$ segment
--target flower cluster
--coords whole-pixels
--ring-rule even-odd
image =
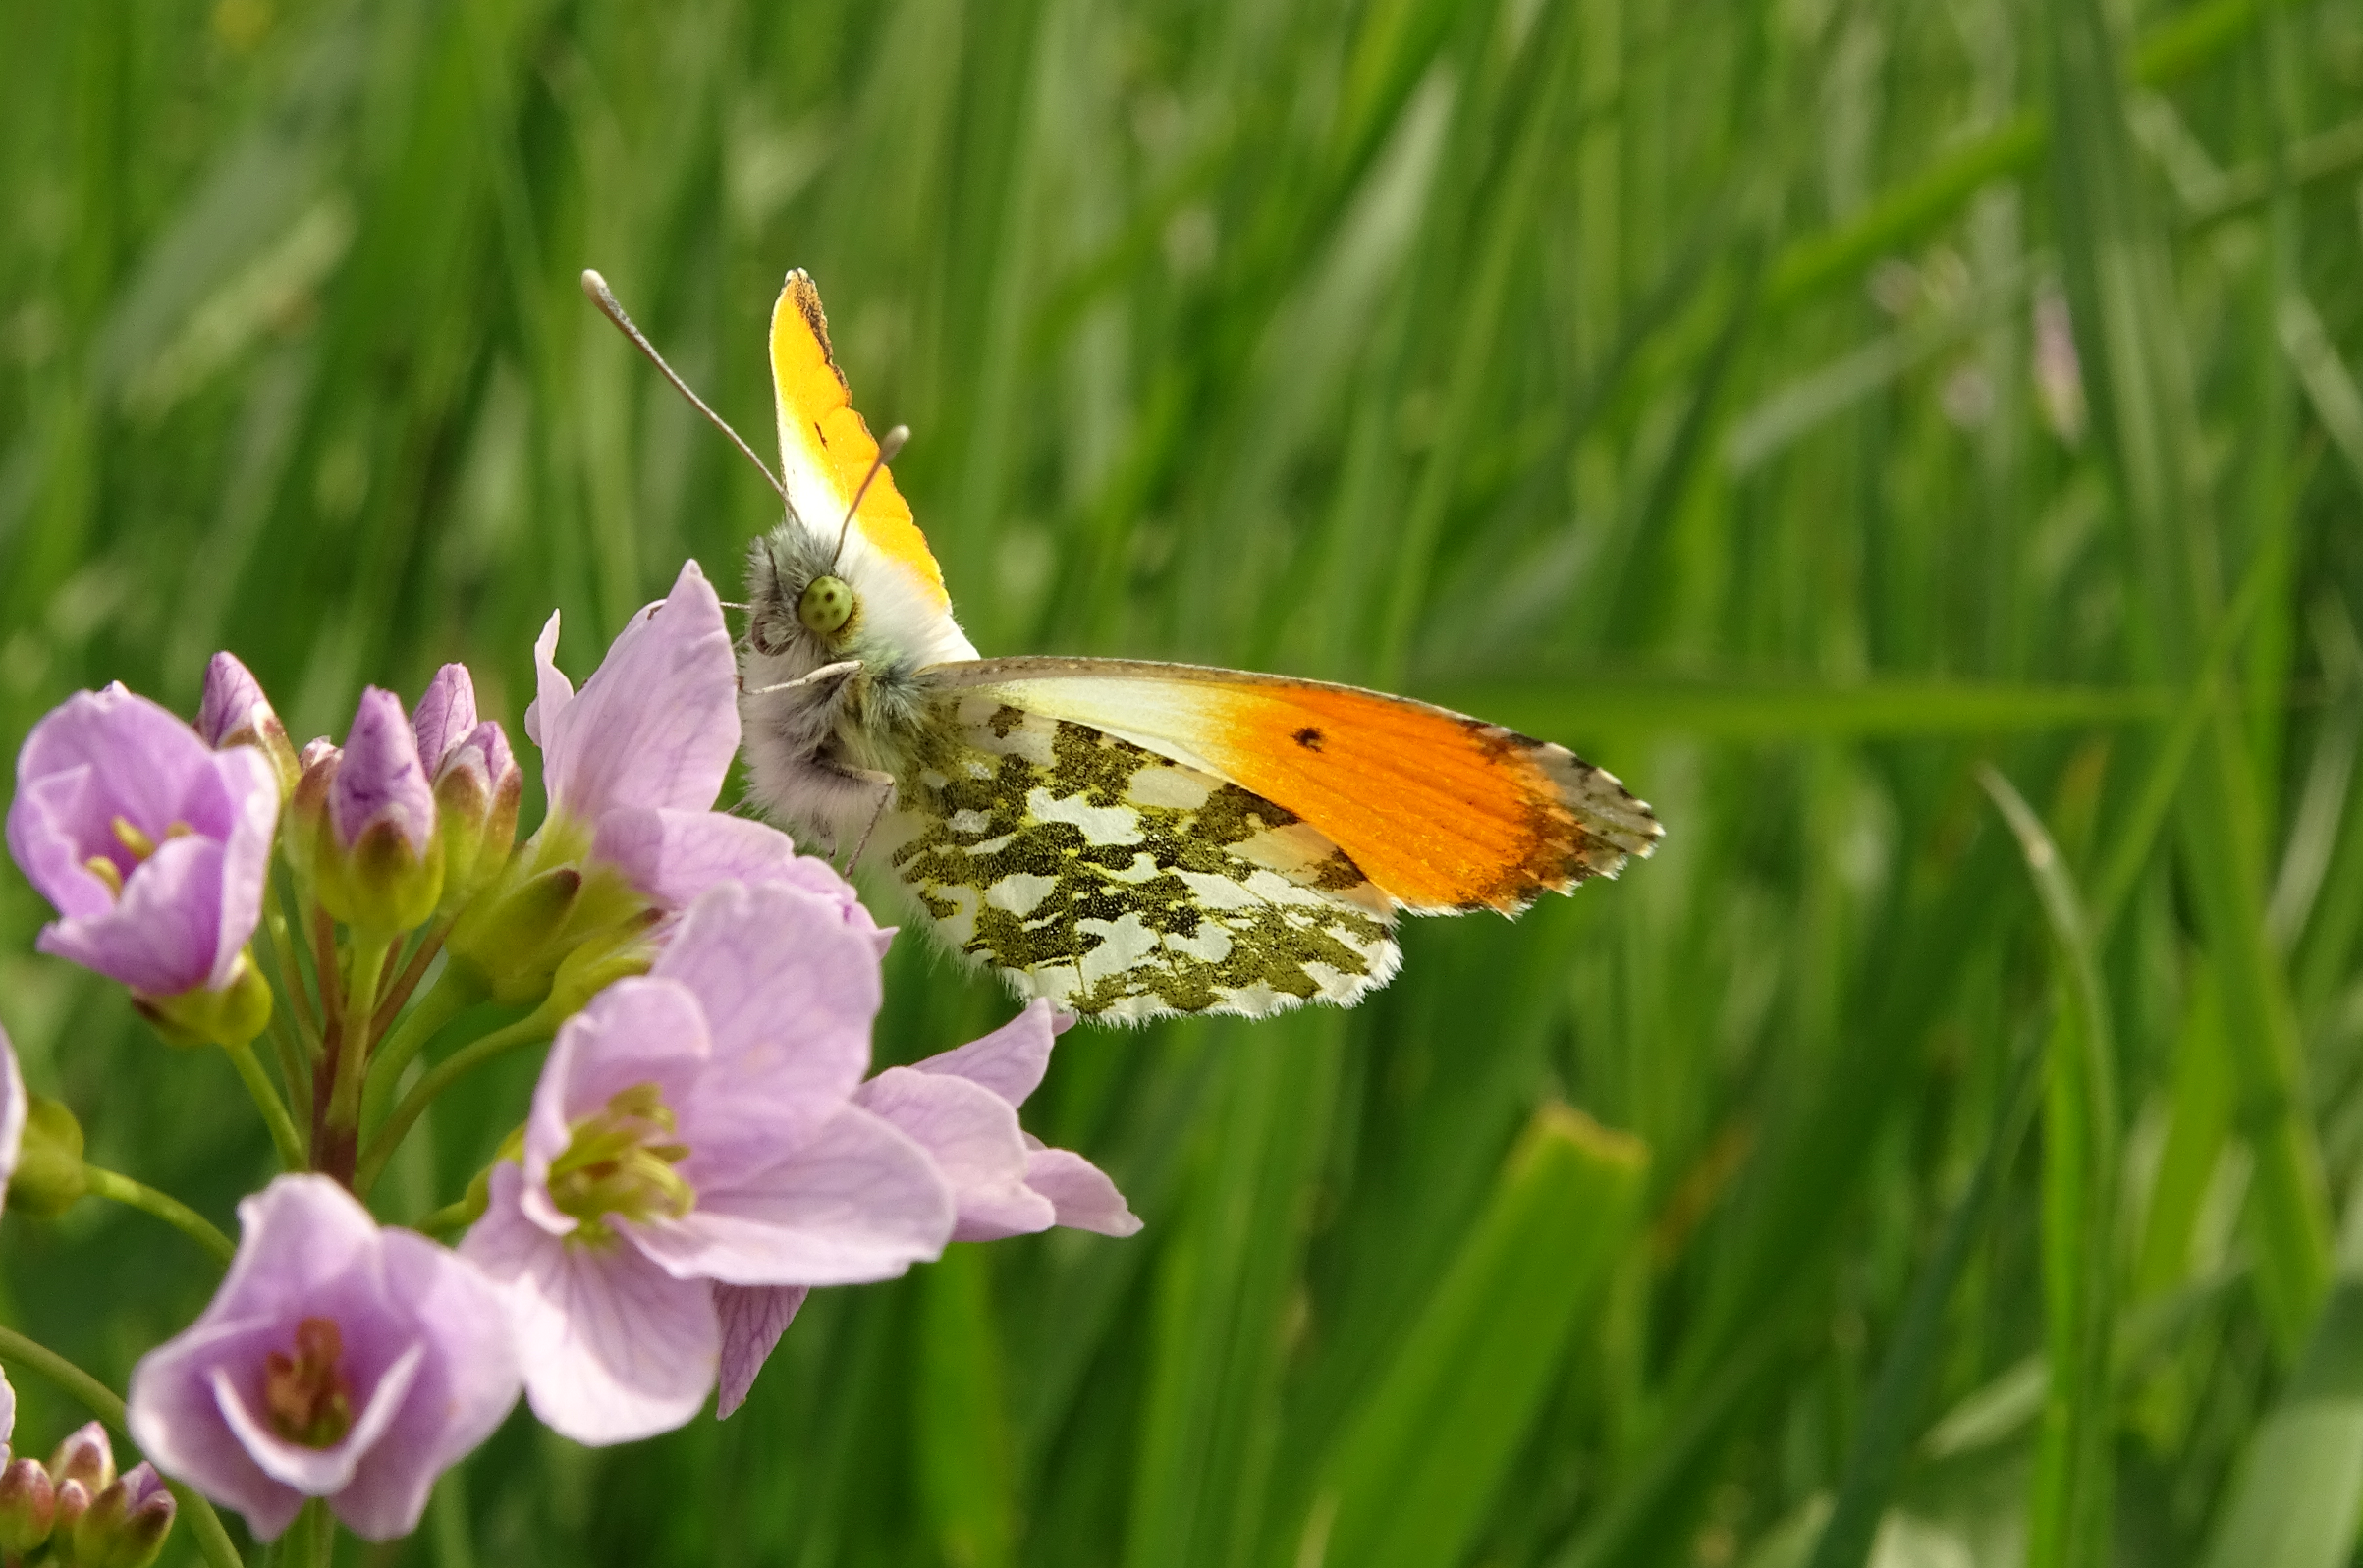
[[[1123,1236],[1139,1225],[1103,1172],[1022,1131],[1017,1108],[1043,1077],[1061,1020],[1038,1002],[993,1035],[907,1067],[870,1070],[887,943],[846,881],[771,828],[714,808],[739,742],[737,654],[714,593],[692,562],[664,600],[635,614],[579,692],[556,668],[557,617],[535,645],[536,690],[523,727],[540,753],[547,811],[519,842],[523,775],[502,726],[480,716],[469,672],[445,665],[414,705],[374,686],[363,693],[343,740],[295,745],[255,677],[229,653],[214,657],[194,726],[119,686],[76,695],[41,721],[24,746],[6,831],[14,857],[58,912],[38,946],[119,981],[167,1042],[222,1047],[271,1128],[285,1171],[240,1206],[236,1246],[160,1193],[144,1205],[229,1257],[227,1277],[196,1322],[138,1362],[126,1426],[154,1466],[276,1539],[310,1506],[381,1541],[415,1529],[436,1477],[480,1444],[523,1394],[542,1423],[587,1444],[638,1438],[692,1421],[712,1394],[730,1415],[811,1288],[893,1278],[950,1245],[1068,1225]],[[0,1560],[42,1543],[60,1563],[138,1566],[162,1543],[174,1503],[146,1463],[120,1477],[94,1427],[43,1466],[20,1459],[0,1470]],[[433,1099],[499,1054],[548,1044],[523,1120],[460,1199],[408,1229],[380,1226],[361,1200]],[[37,1214],[143,1187],[83,1164],[80,1128],[62,1105],[28,1096],[0,1038],[0,1188]],[[0,1433],[14,1406],[0,1381]]]

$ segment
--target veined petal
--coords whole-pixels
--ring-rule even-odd
[[[433,1349],[390,1429],[364,1453],[333,1506],[341,1521],[364,1539],[384,1541],[415,1530],[437,1477],[489,1436],[515,1404],[522,1385],[522,1369],[500,1292],[477,1269],[454,1253],[407,1230],[382,1232],[388,1293],[415,1314],[422,1335]]]
[[[709,889],[725,881],[759,883],[782,877],[795,857],[792,839],[769,825],[718,811],[648,807],[619,807],[599,817],[590,857],[613,867],[657,905],[675,909],[685,907]]]
[[[863,933],[847,925],[826,903],[793,887],[726,884],[710,891],[689,907],[648,977],[681,985],[696,997],[719,1071],[699,1088],[694,1112],[700,1142],[737,1147],[759,1139],[764,1159],[833,1116],[858,1087],[869,1060],[869,1031],[882,998],[878,958]],[[756,1080],[799,1094],[806,1108],[787,1122],[753,1121],[750,1116],[780,1114],[768,1106],[757,1109],[738,1103],[736,1087]]]
[[[162,997],[213,985],[221,935],[218,913],[226,898],[225,845],[192,837],[167,840],[135,871],[120,900],[95,918],[60,920],[44,927],[35,944],[38,949],[106,975],[141,994]]]
[[[1036,999],[1005,1026],[967,1045],[926,1058],[913,1065],[921,1073],[956,1076],[984,1086],[1015,1108],[1020,1106],[1039,1085],[1046,1072],[1055,1038],[1074,1023],[1073,1015],[1057,1012],[1046,999]]]
[[[1053,1202],[1057,1224],[1119,1237],[1132,1235],[1142,1228],[1142,1221],[1134,1216],[1110,1178],[1078,1154],[1062,1149],[1038,1148],[1028,1152],[1027,1185]]]
[[[608,1444],[652,1435],[684,1425],[697,1413],[716,1379],[721,1332],[710,1289],[703,1281],[676,1279],[623,1239],[596,1249],[553,1237],[524,1217],[517,1203],[522,1174],[505,1162],[493,1171],[490,1207],[463,1243],[462,1252],[501,1287],[521,1355],[528,1401],[537,1416],[559,1433],[587,1444]]]
[[[958,1211],[953,1240],[991,1240],[1050,1228],[1056,1217],[1053,1203],[1027,1184],[1027,1151],[1015,1107],[987,1086],[964,1078],[897,1066],[863,1084],[855,1104],[889,1121],[924,1147],[952,1188]]]
[[[743,1403],[755,1377],[808,1296],[806,1286],[744,1286],[718,1284],[712,1290],[722,1328],[722,1344],[716,1419],[728,1418]]]
[[[644,806],[698,810],[713,804],[740,740],[735,649],[715,595],[694,560],[685,566],[668,599],[633,616],[581,691],[561,707],[537,701],[537,721],[552,809],[593,821],[622,806]]]
[[[769,1169],[732,1189],[698,1191],[696,1208],[682,1220],[618,1225],[648,1256],[677,1277],[743,1284],[834,1284],[862,1282],[900,1275],[913,1263],[937,1257],[951,1236],[955,1213],[951,1190],[923,1150],[904,1133],[867,1111],[849,1106]]]

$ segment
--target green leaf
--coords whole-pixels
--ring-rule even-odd
[[[1563,1106],[1540,1109],[1509,1159],[1463,1245],[1367,1400],[1348,1422],[1326,1467],[1295,1561],[1374,1568],[1448,1568],[1463,1560],[1547,1394],[1575,1328],[1598,1298],[1618,1258],[1633,1241],[1648,1160],[1641,1142]]]

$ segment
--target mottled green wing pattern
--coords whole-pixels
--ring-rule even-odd
[[[1082,726],[1006,707],[988,688],[939,697],[923,750],[898,781],[898,800],[879,830],[878,846],[952,949],[1001,970],[1017,991],[1084,1015],[1128,1022],[1173,1013],[1266,1014],[1312,1000],[1347,1004],[1392,976],[1400,961],[1389,901],[1330,840],[1283,808],[1214,777]]]

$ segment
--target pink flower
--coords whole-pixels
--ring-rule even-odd
[[[668,599],[635,615],[578,694],[554,663],[560,619],[554,612],[535,647],[539,692],[525,714],[526,734],[541,746],[551,824],[589,830],[591,860],[614,868],[659,906],[683,908],[706,888],[724,880],[760,881],[782,874],[794,851],[786,836],[762,824],[712,810],[740,742],[736,654],[717,598],[694,560],[686,563]]]
[[[953,1194],[931,1159],[909,1138],[856,1103],[881,988],[874,943],[829,901],[775,883],[720,886],[698,897],[646,976],[615,982],[565,1026],[549,1055],[526,1122],[522,1162],[494,1168],[488,1211],[463,1243],[463,1253],[507,1286],[532,1408],[547,1425],[579,1442],[616,1442],[672,1429],[691,1418],[715,1383],[723,1332],[712,1283],[758,1286],[838,1284],[888,1278],[940,1252],[956,1223]]]
[[[635,615],[578,694],[554,665],[560,620],[553,615],[536,646],[539,690],[525,717],[526,733],[542,748],[549,814],[533,838],[459,914],[446,946],[456,963],[492,995],[513,1002],[540,1001],[556,988],[569,1008],[616,975],[640,972],[663,937],[662,924],[719,882],[795,879],[797,860],[789,838],[768,826],[710,809],[724,781],[740,735],[734,647],[713,591],[691,560],[666,600]]]
[[[1043,1078],[1055,1037],[1074,1021],[1037,999],[1005,1027],[968,1045],[905,1067],[891,1067],[862,1085],[853,1102],[899,1128],[926,1150],[955,1195],[957,1241],[990,1240],[1064,1225],[1120,1237],[1142,1228],[1108,1176],[1073,1152],[1049,1148],[1020,1129],[1017,1112]],[[802,1303],[802,1289],[716,1287],[724,1325],[718,1415],[728,1416],[742,1402],[757,1373]]]
[[[38,947],[107,975],[148,998],[229,989],[240,976],[243,949],[255,930],[280,800],[279,779],[264,752],[246,745],[215,752],[180,718],[118,685],[71,697],[36,724],[19,755],[17,793],[6,822],[10,850],[32,884],[61,913],[39,936]]]
[[[496,1289],[458,1256],[411,1232],[379,1228],[353,1196],[325,1176],[286,1175],[241,1205],[242,1240],[229,1275],[192,1327],[142,1358],[133,1373],[128,1419],[133,1436],[163,1470],[242,1512],[258,1538],[282,1534],[307,1496],[324,1496],[343,1523],[367,1540],[391,1540],[414,1529],[436,1477],[488,1436],[516,1401],[520,1373]]]

